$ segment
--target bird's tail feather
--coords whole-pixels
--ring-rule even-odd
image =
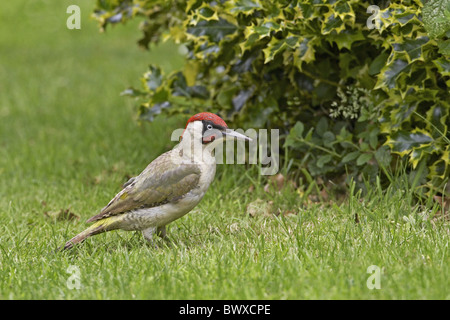
[[[110,224],[108,220],[110,219],[105,219],[99,221],[95,223],[85,230],[74,237],[68,241],[67,241],[63,247],[59,248],[63,250],[71,249],[74,245],[83,241],[87,238],[94,235],[111,230],[108,227]]]

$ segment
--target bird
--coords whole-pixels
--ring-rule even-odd
[[[166,238],[166,225],[182,217],[196,207],[202,199],[215,177],[216,167],[214,148],[226,139],[234,139],[248,141],[252,139],[229,128],[224,120],[216,114],[208,112],[202,112],[189,117],[179,142],[173,149],[162,154],[151,162],[140,174],[129,179],[122,188],[100,212],[87,220],[86,223],[92,223],[89,227],[65,243],[63,250],[69,249],[89,237],[102,233],[114,230],[141,231],[144,237],[148,242],[154,244],[154,234]]]

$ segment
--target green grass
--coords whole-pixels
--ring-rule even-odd
[[[435,217],[439,212],[436,207],[429,209],[413,204],[407,181],[399,177],[398,184],[385,191],[375,185],[372,193],[363,198],[352,196],[342,205],[314,205],[304,207],[296,190],[287,188],[278,193],[265,193],[255,167],[247,171],[241,166],[220,166],[217,177],[201,204],[192,212],[169,226],[170,243],[160,242],[158,249],[148,246],[139,233],[116,231],[93,237],[70,251],[56,254],[52,251],[86,227],[84,221],[99,211],[119,189],[128,176],[137,174],[155,157],[172,146],[170,135],[172,129],[182,125],[178,119],[137,126],[133,101],[118,94],[130,84],[139,86],[138,79],[149,63],[158,63],[168,70],[180,67],[182,59],[173,45],[167,44],[149,53],[139,50],[135,45],[138,35],[136,23],[118,27],[104,34],[98,34],[96,22],[87,19],[93,7],[90,1],[79,1],[83,16],[81,31],[65,29],[66,9],[71,2],[27,1],[2,2],[0,6],[0,248],[0,299],[449,299],[449,223]],[[246,207],[257,199],[273,202],[273,207],[294,215],[248,216]],[[368,277],[367,268],[373,264],[381,268],[381,289],[369,290],[366,285]],[[81,217],[78,221],[55,221],[44,214],[67,209]],[[69,265],[79,267],[81,288],[72,290],[67,287]],[[256,187],[252,193],[247,191],[252,183]],[[359,223],[355,223],[354,214],[358,213]]]

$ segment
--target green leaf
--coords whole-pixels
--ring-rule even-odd
[[[316,126],[315,131],[320,137],[323,137],[324,133],[328,130],[328,122],[326,118],[325,117],[321,117]]]
[[[373,155],[368,153],[363,153],[357,158],[356,163],[359,167],[360,166],[365,164],[372,159]]]
[[[419,59],[423,61],[423,54],[422,47],[429,42],[429,38],[425,36],[421,37],[420,37],[413,39],[402,39],[403,41],[399,43],[393,43],[392,45],[394,49],[394,51],[399,52],[405,52],[409,58],[409,62],[411,62]]]
[[[427,124],[426,129],[427,127],[428,132],[433,132],[432,136],[436,138],[443,137],[447,134],[448,127],[446,122],[449,115],[450,110],[450,106],[443,103],[439,103],[434,105],[426,114]]]
[[[134,88],[130,87],[131,88],[128,88],[123,91],[122,91],[120,95],[125,96],[138,97],[142,97],[147,95],[149,93],[143,92]]]
[[[389,150],[387,146],[381,146],[375,153],[375,158],[377,162],[381,165],[385,167],[388,167],[391,161],[392,157]]]
[[[332,160],[332,155],[328,154],[327,155],[323,155],[318,158],[317,161],[317,167],[322,168],[327,163]]]
[[[312,38],[306,37],[300,41],[300,42],[298,47],[295,52],[294,59],[294,64],[298,67],[301,72],[302,68],[302,63],[304,62],[308,63],[314,61],[315,57],[315,50],[313,44]]]
[[[146,120],[152,122],[155,118],[155,116],[161,113],[163,109],[167,109],[171,107],[171,106],[170,102],[166,101],[166,102],[154,104],[151,108],[145,107],[140,108],[140,112],[139,116],[141,120]]]
[[[217,12],[217,7],[212,7],[208,4],[207,3],[203,3],[197,10],[196,8],[196,14],[198,14],[198,19],[208,20],[219,20],[219,18]]]
[[[222,88],[216,97],[216,100],[220,106],[227,109],[228,108],[233,105],[232,104],[232,100],[235,94],[238,90],[238,88],[234,86],[232,87],[226,88]]]
[[[357,176],[376,175],[382,165],[390,168],[391,154],[395,152],[408,157],[410,168],[419,165],[427,169],[434,168],[435,176],[430,173],[427,188],[436,190],[450,174],[449,133],[450,107],[448,101],[450,82],[450,29],[442,28],[449,22],[450,12],[446,6],[441,11],[443,0],[407,0],[386,2],[378,13],[380,21],[373,30],[367,28],[366,23],[371,14],[366,12],[368,4],[362,1],[328,0],[273,1],[261,0],[182,1],[142,0],[137,1],[101,0],[94,15],[102,27],[115,22],[123,23],[134,17],[142,19],[143,44],[152,48],[162,40],[183,43],[187,51],[186,63],[168,75],[162,74],[161,70],[151,69],[142,77],[143,91],[129,90],[125,92],[139,99],[141,117],[151,120],[158,113],[187,115],[203,111],[219,112],[231,126],[246,128],[252,127],[283,128],[288,132],[285,145],[290,147],[292,167],[312,168],[311,174],[329,178],[347,174]],[[177,51],[167,52],[166,60],[170,65]],[[330,120],[328,112],[333,112],[337,117]],[[387,137],[388,141],[382,148],[378,147]],[[379,165],[364,166],[376,160]],[[426,12],[433,6],[440,10]]]
[[[294,133],[297,138],[302,138],[302,137],[304,130],[304,126],[302,122],[297,122],[291,131],[292,132]]]
[[[407,61],[401,59],[397,59],[385,66],[381,71],[378,77],[378,80],[375,89],[380,89],[378,88],[386,87],[392,89],[396,87],[396,81],[400,74],[404,73],[408,73],[410,70],[410,66]]]
[[[340,17],[336,15],[332,12],[331,11],[327,14],[325,14],[324,19],[322,23],[322,34],[327,34],[334,30],[337,32],[341,31],[345,26],[343,22]]]
[[[246,26],[244,33],[245,37],[245,41],[241,42],[239,45],[241,49],[242,53],[253,48],[260,40],[270,36],[272,32],[275,32],[281,29],[280,25],[271,21],[266,21],[260,25],[256,25]]]
[[[450,59],[447,59],[443,57],[441,57],[433,61],[434,65],[436,66],[441,75],[446,76],[450,76]]]
[[[444,35],[450,28],[450,20],[446,14],[446,12],[450,12],[450,1],[446,0],[432,0],[426,2],[422,10],[423,21],[425,28],[429,34],[433,38],[438,38]]]
[[[211,21],[204,20],[200,20],[196,25],[188,27],[187,33],[194,35],[192,36],[201,37],[206,36],[213,42],[217,43],[224,39],[228,35],[234,34],[237,30],[237,28],[234,24],[230,23],[225,19],[219,18],[219,20],[209,20]]]
[[[159,67],[151,65],[149,68],[149,71],[144,74],[143,81],[144,81],[146,85],[146,89],[150,90],[148,91],[153,91],[160,87],[162,83],[162,75],[161,70]]]
[[[439,40],[438,43],[439,49],[439,53],[443,54],[444,55],[450,56],[450,40]]]
[[[398,131],[392,134],[388,139],[387,144],[391,146],[393,152],[399,153],[399,154],[403,155],[410,152],[415,148],[417,148],[425,144],[429,144],[433,142],[433,138],[429,134],[422,131],[417,130],[414,132]]]
[[[239,0],[237,1],[227,1],[226,4],[226,8],[232,13],[244,13],[248,15],[253,13],[255,10],[262,9],[262,7],[259,1],[245,0]]]
[[[369,144],[372,149],[375,149],[377,147],[378,143],[378,139],[379,129],[377,128],[375,128],[371,130],[369,134]]]
[[[362,30],[358,29],[354,30],[344,30],[338,33],[334,32],[330,33],[327,37],[327,41],[331,43],[333,42],[337,44],[339,50],[346,48],[350,50],[352,45],[354,42],[364,40],[365,38],[362,32]]]
[[[384,67],[389,56],[389,54],[385,52],[383,52],[377,56],[372,62],[369,67],[369,75],[374,75],[378,74],[383,67]]]
[[[245,104],[249,98],[253,95],[254,89],[252,88],[248,88],[250,89],[246,89],[240,90],[240,91],[234,98],[233,96],[232,103],[235,111],[239,112]]]
[[[327,131],[323,134],[323,138],[322,136],[324,146],[328,147],[332,147],[332,146],[336,140],[336,138],[333,132],[329,131]]]
[[[282,39],[272,38],[268,45],[263,51],[265,56],[265,60],[264,63],[267,63],[274,59],[275,56],[283,51],[288,48],[294,48],[300,45],[299,42],[299,37],[297,36],[291,36],[284,39]]]
[[[343,162],[341,163],[346,163],[356,159],[361,153],[358,151],[354,151],[352,152],[351,152],[347,154],[343,157],[341,161]]]

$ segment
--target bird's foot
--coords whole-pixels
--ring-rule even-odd
[[[154,236],[155,234],[159,236],[161,238],[166,241],[170,241],[168,237],[167,237],[165,225],[160,227],[151,227],[141,231],[144,237],[150,245],[156,249],[158,249],[159,248],[158,243],[160,241],[155,240]]]

